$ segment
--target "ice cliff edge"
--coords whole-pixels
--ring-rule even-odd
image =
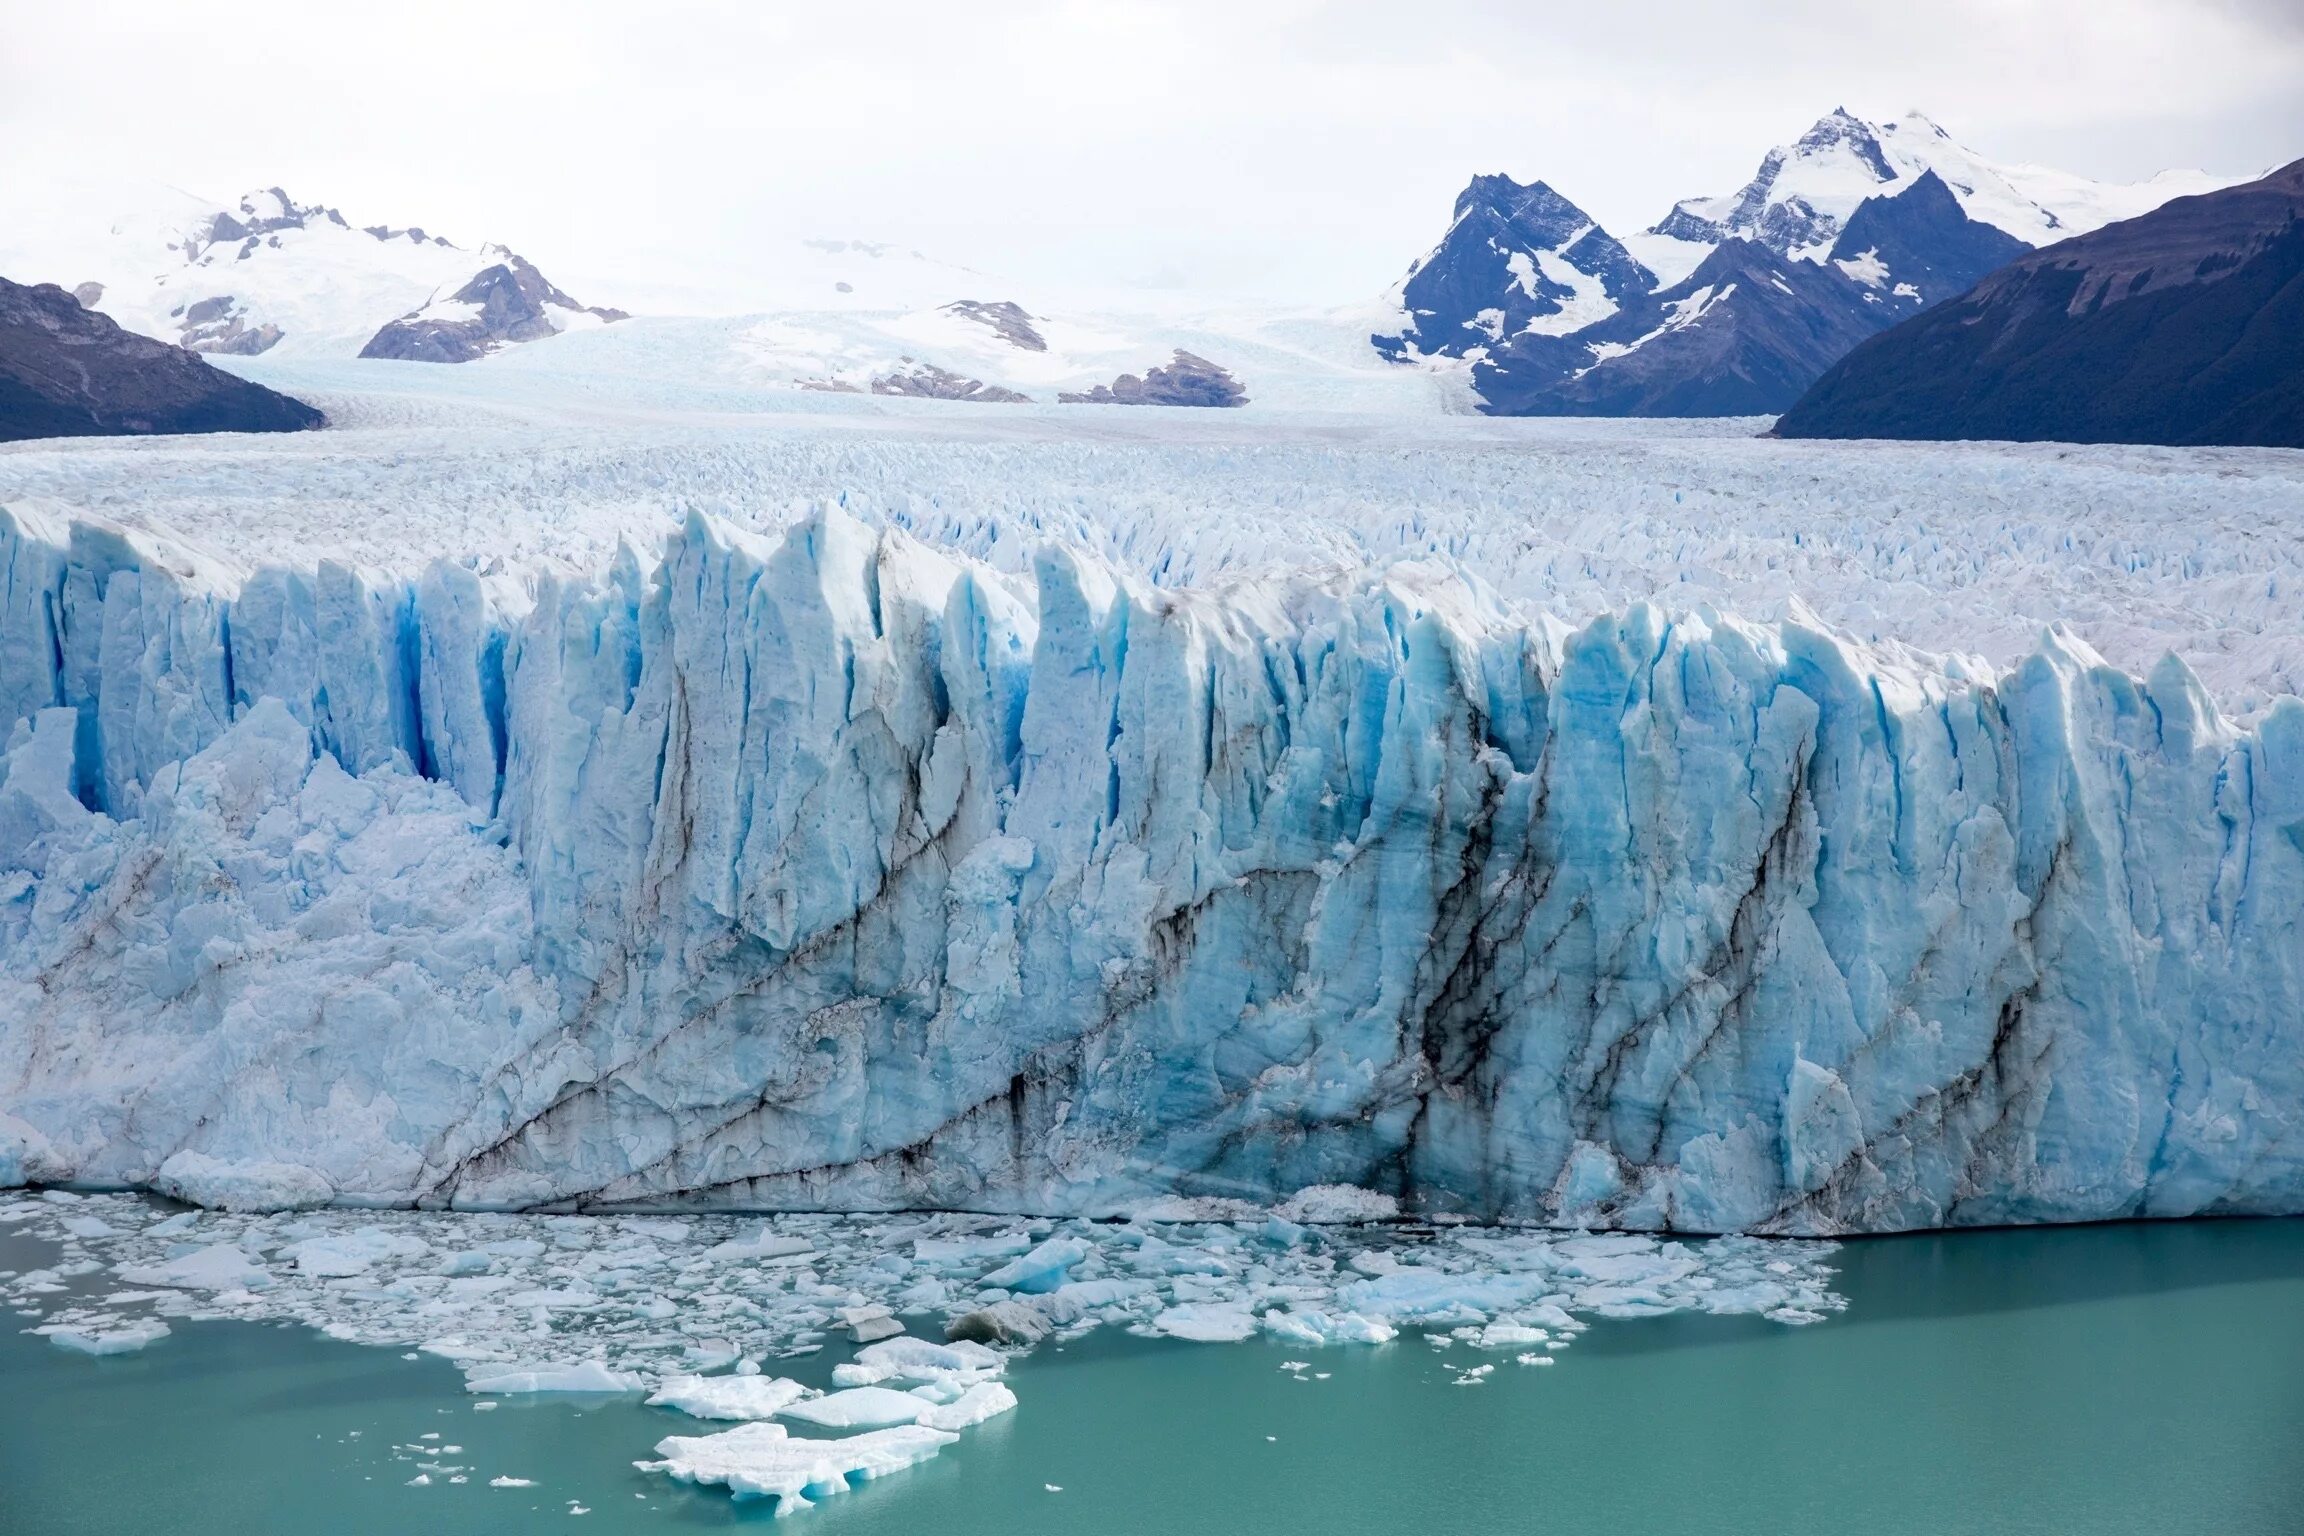
[[[1895,666],[1816,629],[1634,609],[1570,633],[1506,616],[1430,575],[1274,580],[1207,593],[1148,590],[1059,548],[1020,581],[831,514],[765,541],[695,517],[652,555],[514,587],[444,562],[407,581],[336,566],[221,573],[154,537],[0,511],[0,1179],[153,1185],[212,1203],[1126,1210],[1167,1194],[1273,1200],[1309,1184],[1351,1183],[1398,1194],[1412,1211],[1630,1227],[1811,1233],[2304,1207],[2304,701],[2233,726],[2176,661],[2139,682],[2060,635],[2001,677]]]

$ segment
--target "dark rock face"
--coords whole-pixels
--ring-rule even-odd
[[[1994,273],[1966,294],[1858,347],[1788,411],[1775,429],[1781,436],[2036,440],[2304,447],[2304,160],[2256,182],[2169,203],[2150,213],[2035,252]]]
[[[1579,298],[1579,288],[1557,275],[1560,263],[1594,284],[1617,307],[1648,294],[1655,280],[1619,242],[1574,204],[1540,181],[1522,185],[1503,175],[1476,176],[1456,200],[1451,226],[1438,246],[1413,267],[1400,292],[1410,323],[1401,335],[1370,338],[1387,357],[1465,356],[1491,347],[1562,311]]]
[[[554,307],[571,314],[586,313],[611,322],[628,318],[623,311],[582,305],[546,280],[530,263],[515,255],[480,272],[449,298],[450,303],[477,307],[477,313],[435,315],[421,310],[386,324],[362,350],[360,357],[460,364],[486,355],[502,345],[540,339],[557,333],[560,328],[547,311]]]
[[[1561,337],[1530,333],[1513,338],[1474,367],[1474,386],[1494,414],[1680,416],[1774,414],[1790,406],[1817,377],[1861,342],[1923,308],[1958,292],[2026,247],[2013,237],[1972,219],[1932,172],[1894,196],[1868,199],[1847,222],[1829,259],[1821,263],[1790,257],[1751,239],[1724,239],[1688,279],[1629,304],[1609,319]]]
[[[1045,353],[1048,344],[1032,324],[1034,318],[1013,301],[986,302],[971,300],[961,300],[942,306],[946,312],[986,325],[1002,339],[1023,350]]]
[[[1491,414],[1526,415],[1691,416],[1772,414],[1794,398],[1824,368],[1888,321],[1865,305],[1862,288],[1836,269],[1789,258],[1748,240],[1723,241],[1689,277],[1603,323],[1567,337],[1524,336],[1475,369],[1475,383]]]
[[[871,381],[871,392],[880,395],[965,401],[980,403],[1025,403],[1029,397],[1016,391],[957,374],[931,364],[918,364],[906,371],[878,376]]]
[[[1059,393],[1061,403],[1082,403],[1198,407],[1235,407],[1245,404],[1248,397],[1239,382],[1223,367],[1195,354],[1177,348],[1169,365],[1151,367],[1143,377],[1123,373],[1109,386],[1100,385],[1089,391]]]
[[[214,368],[189,351],[124,330],[56,285],[23,286],[0,278],[0,441],[49,437],[226,431],[289,431],[321,426],[322,414],[300,402]]]
[[[198,300],[175,313],[181,324],[181,344],[190,350],[238,355],[256,355],[275,345],[284,333],[276,324],[267,323],[254,327],[247,326],[235,296],[223,295]]]
[[[2014,235],[1969,217],[1946,184],[1931,169],[1895,197],[1874,197],[1860,204],[1840,232],[1828,259],[1905,315],[1965,292],[1983,277],[2031,249]],[[1876,267],[1885,273],[1867,283],[1866,278]]]

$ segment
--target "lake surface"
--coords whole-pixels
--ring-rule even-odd
[[[2304,1220],[2151,1224],[1878,1239],[1847,1245],[1833,1260],[1849,1309],[1808,1328],[1694,1314],[1598,1323],[1548,1369],[1431,1345],[1413,1332],[1386,1346],[1329,1348],[1146,1341],[1108,1332],[1018,1361],[1009,1375],[1023,1404],[929,1461],[798,1515],[782,1529],[814,1533],[1293,1532],[1790,1533],[2285,1536],[2304,1530]],[[12,1536],[106,1533],[665,1531],[767,1522],[768,1510],[632,1469],[662,1435],[718,1429],[631,1400],[506,1400],[482,1413],[446,1361],[330,1341],[302,1327],[185,1322],[142,1353],[92,1360],[8,1329],[0,1338],[0,1530]],[[778,1369],[825,1385],[844,1348]],[[36,1243],[0,1235],[0,1269],[39,1263]],[[1478,1386],[1456,1385],[1464,1365],[1497,1364]]]

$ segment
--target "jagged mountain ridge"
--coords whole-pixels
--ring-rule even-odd
[[[2202,173],[2176,173],[2127,188],[1983,159],[1919,113],[1877,125],[1835,108],[1792,144],[1769,150],[1754,178],[1732,195],[1684,200],[1649,230],[1621,241],[1544,183],[1480,175],[1458,199],[1449,231],[1394,289],[1399,328],[1370,338],[1378,353],[1398,361],[1462,360],[1485,410],[1508,414],[1730,414],[1779,412],[1854,344],[1965,288],[2031,247],[2151,206],[2188,187],[2215,184]]]
[[[1786,413],[1777,430],[1785,436],[1997,439],[2304,447],[2304,160],[2254,183],[2170,202],[2161,209],[2018,259],[1954,301],[1855,348]]]

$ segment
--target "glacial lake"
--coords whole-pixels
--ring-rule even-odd
[[[2304,1529],[2304,1220],[2146,1224],[1875,1239],[1847,1244],[1832,1260],[1847,1310],[1806,1328],[1693,1313],[1598,1323],[1548,1370],[1517,1369],[1508,1355],[1476,1386],[1457,1385],[1469,1351],[1435,1348],[1412,1331],[1389,1345],[1327,1348],[1143,1340],[1108,1331],[1019,1360],[1009,1374],[1023,1405],[928,1461],[799,1514],[779,1529],[811,1533],[1299,1532],[1784,1533],[2287,1536]],[[448,1362],[328,1340],[303,1326],[188,1322],[140,1353],[89,1359],[9,1328],[0,1339],[0,1530],[14,1536],[161,1531],[177,1534],[651,1532],[770,1522],[769,1510],[632,1469],[662,1435],[718,1429],[627,1399],[508,1399],[481,1413]],[[45,1246],[0,1230],[0,1269],[31,1268]],[[466,1468],[469,1482],[408,1486],[422,1457]],[[777,1368],[822,1386],[846,1347]]]

